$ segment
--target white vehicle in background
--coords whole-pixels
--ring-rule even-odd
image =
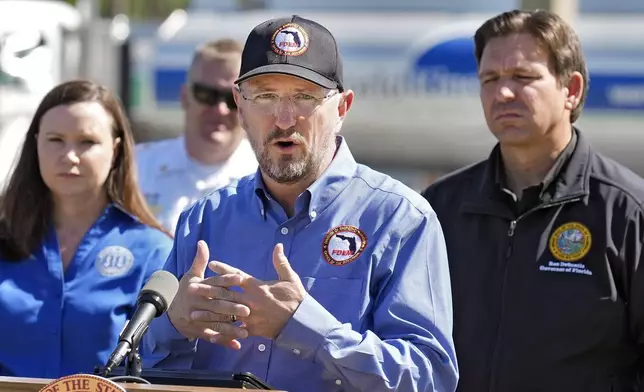
[[[346,86],[356,91],[356,100],[341,132],[346,136],[357,159],[390,173],[417,188],[424,186],[427,172],[451,170],[486,157],[495,141],[486,128],[479,101],[472,37],[476,29],[490,14],[405,13],[322,13],[304,12],[299,15],[321,22],[335,35],[343,54]],[[615,159],[644,174],[644,61],[644,16],[610,16],[584,15],[574,24],[584,47],[590,71],[590,91],[579,126],[599,149]],[[178,10],[163,23],[154,39],[133,39],[133,71],[136,94],[131,113],[135,121],[142,121],[180,132],[182,121],[179,102],[179,90],[195,47],[206,40],[222,37],[232,37],[244,41],[249,31],[264,20],[285,14],[268,11],[252,11],[233,13],[188,13]]]
[[[32,115],[41,99],[53,86],[77,73],[80,57],[78,35],[78,31],[81,26],[81,17],[76,8],[62,1],[12,0],[0,0],[0,186],[2,186],[12,166],[21,146]]]

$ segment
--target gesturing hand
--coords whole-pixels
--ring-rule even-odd
[[[305,297],[306,291],[298,275],[292,268],[284,253],[283,246],[280,242],[275,246],[272,259],[273,265],[278,275],[279,279],[275,281],[262,281],[240,270],[222,262],[214,262],[210,263],[211,270],[219,274],[219,278],[230,285],[239,278],[239,286],[243,288],[243,292],[235,292],[232,300],[248,308],[249,312],[239,318],[250,336],[259,336],[271,339],[275,339],[279,334]],[[200,312],[195,319],[204,322],[208,322],[213,315]],[[200,295],[216,295],[215,286],[208,289],[204,288]]]
[[[240,285],[244,279],[239,275],[218,276],[204,279],[206,269],[208,265],[209,251],[207,244],[203,241],[199,241],[197,245],[197,252],[190,270],[181,278],[178,291],[167,313],[170,320],[174,327],[184,336],[191,339],[196,338],[204,339],[221,344],[234,349],[240,349],[239,339],[247,338],[248,334],[246,330],[232,324],[233,316],[238,317],[247,316],[251,313],[248,307],[239,303],[236,297],[237,293],[226,288]],[[209,295],[202,295],[205,291]]]

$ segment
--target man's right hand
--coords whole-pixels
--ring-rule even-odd
[[[197,245],[197,251],[190,270],[181,278],[178,291],[167,313],[171,323],[184,336],[190,339],[203,339],[226,346],[233,349],[239,349],[241,345],[237,339],[247,338],[248,334],[246,330],[233,324],[233,316],[240,317],[246,317],[250,315],[250,310],[247,306],[235,303],[235,292],[227,289],[228,287],[237,286],[241,283],[242,277],[234,274],[204,278],[209,261],[209,250],[205,241],[199,241]],[[217,286],[220,293],[216,298],[203,296],[203,292],[212,292],[212,288],[203,286]],[[199,321],[193,319],[197,315],[203,315],[204,311],[208,313],[208,321]]]

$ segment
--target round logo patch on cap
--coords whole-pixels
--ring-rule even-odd
[[[592,240],[590,231],[587,227],[577,222],[569,222],[558,227],[552,234],[549,241],[549,248],[554,257],[559,260],[569,262],[578,260],[584,257],[590,249]]]
[[[101,275],[108,277],[115,277],[124,275],[130,270],[134,262],[134,256],[130,250],[121,246],[109,246],[102,249],[99,253],[96,259],[96,267]]]
[[[288,23],[278,28],[273,35],[271,45],[273,51],[279,55],[296,56],[302,55],[309,48],[309,37],[307,32],[300,25],[293,23]]]
[[[343,225],[331,229],[326,235],[323,242],[323,254],[328,263],[338,266],[345,265],[352,262],[357,259],[359,255],[363,252],[367,244],[367,238],[363,231],[354,226],[347,225]]]

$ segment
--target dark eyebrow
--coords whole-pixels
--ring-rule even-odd
[[[60,132],[55,129],[47,129],[42,132],[39,132],[46,136],[52,136],[63,137],[63,132]],[[78,130],[81,132],[79,132],[81,137],[90,137],[88,138],[96,137],[96,133],[91,131],[83,130]]]
[[[525,67],[519,66],[520,67],[515,67],[508,69],[508,73],[535,73],[533,72],[535,71]],[[485,70],[487,71],[480,72],[478,75],[479,78],[482,79],[489,76],[495,76],[499,75],[499,72],[492,70]]]
[[[55,128],[47,128],[43,130],[45,131],[39,131],[41,134],[49,136],[62,136],[62,133],[60,132]]]
[[[489,71],[479,72],[478,76],[480,80],[488,76],[494,76],[498,74],[498,73],[494,71],[488,70]]]

